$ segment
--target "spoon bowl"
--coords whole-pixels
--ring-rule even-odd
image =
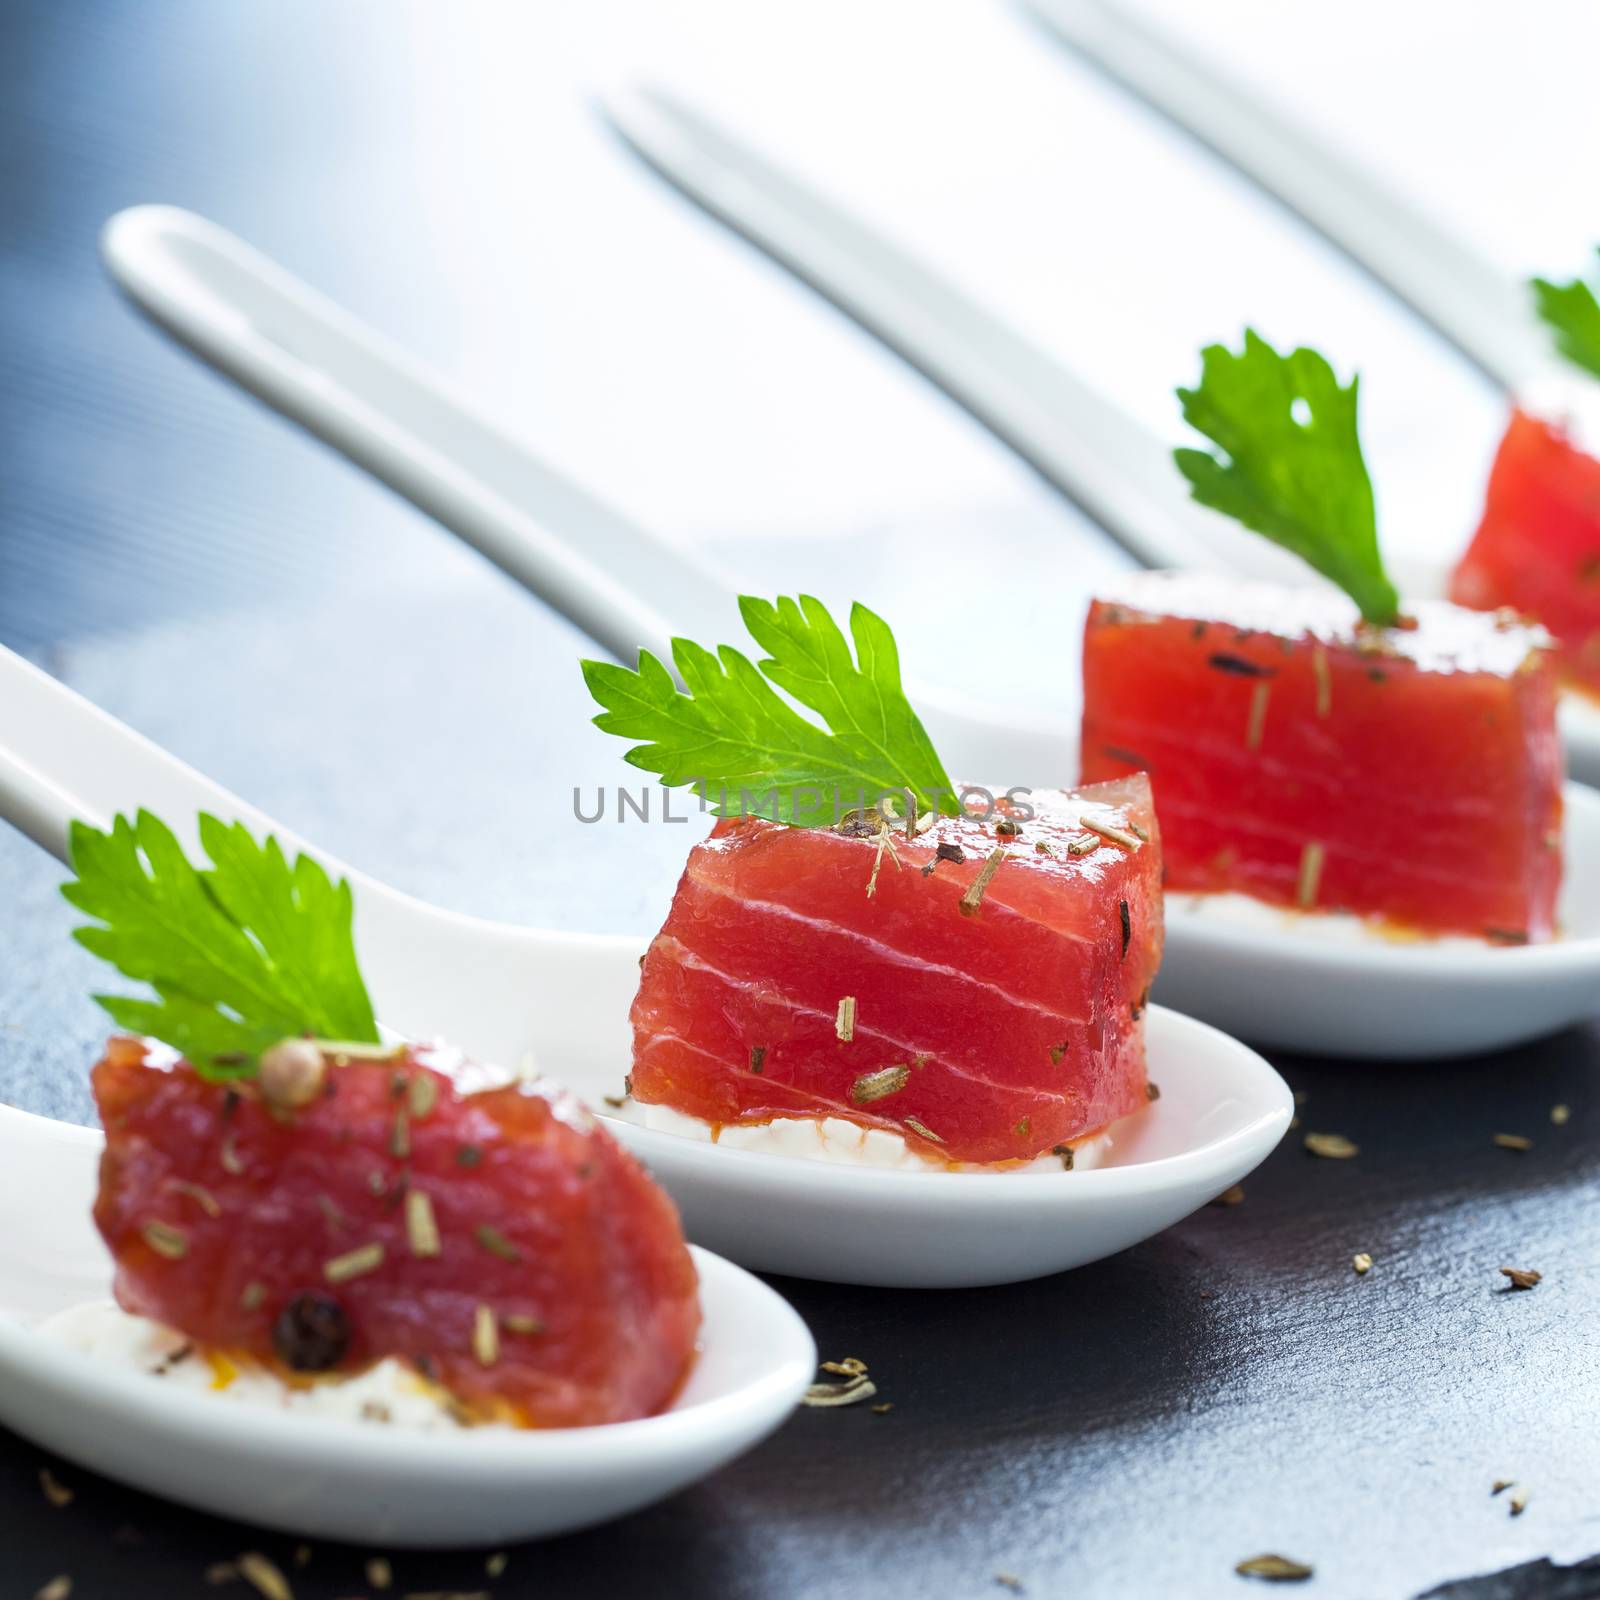
[[[8,1178],[0,1239],[0,1421],[41,1446],[129,1485],[223,1515],[296,1534],[390,1547],[486,1546],[567,1532],[617,1517],[665,1497],[735,1459],[781,1425],[814,1375],[817,1350],[803,1322],[775,1292],[722,1258],[695,1248],[704,1318],[700,1355],[687,1383],[666,1413],[635,1421],[569,1429],[436,1432],[274,1412],[158,1382],[146,1373],[111,1366],[34,1331],[49,1314],[110,1294],[110,1260],[90,1221],[101,1142],[99,1134],[0,1106],[0,1169]]]

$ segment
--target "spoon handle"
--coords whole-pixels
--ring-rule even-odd
[[[75,819],[106,829],[117,812],[131,812],[141,806],[156,812],[190,840],[200,810],[247,823],[254,831],[275,833],[289,849],[308,848],[296,835],[11,651],[0,647],[0,816],[63,863],[69,863],[69,830]]]
[[[1168,443],[1066,369],[1052,354],[869,225],[764,156],[684,100],[655,88],[638,85],[608,93],[601,108],[620,136],[642,159],[698,205],[781,264],[905,359],[1082,508],[1143,564],[1155,567],[1255,563],[1255,551],[1225,520],[1194,505],[1171,459]]]
[[[139,206],[112,216],[103,233],[102,252],[113,279],[136,307],[192,352],[425,511],[547,602],[618,659],[630,661],[641,646],[665,656],[672,634],[723,638],[737,618],[729,587],[692,557],[638,526],[538,459],[520,442],[475,412],[440,376],[227,231],[189,212],[165,206]]]
[[[1435,219],[1419,204],[1322,142],[1224,70],[1206,64],[1115,0],[1021,0],[1024,7],[1054,38],[1217,154],[1317,230],[1405,303],[1497,384],[1512,391],[1550,364],[1548,345],[1536,326],[1530,293]]]

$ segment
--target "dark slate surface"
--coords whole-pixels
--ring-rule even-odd
[[[1600,1595],[1600,1509],[1596,1032],[1585,1029],[1507,1056],[1426,1068],[1283,1060],[1309,1127],[1348,1133],[1362,1148],[1351,1163],[1321,1162],[1286,1144],[1248,1184],[1243,1205],[1211,1209],[1120,1258],[1049,1281],[973,1293],[907,1295],[780,1281],[829,1355],[866,1358],[894,1410],[803,1413],[753,1456],[670,1503],[608,1529],[513,1552],[506,1576],[490,1584],[477,1554],[396,1557],[396,1592],[490,1588],[497,1595],[995,1595],[1006,1573],[1036,1596],[1247,1595],[1233,1563],[1269,1549],[1315,1564],[1314,1595],[1513,1600]],[[645,930],[661,912],[679,863],[649,829],[569,830],[571,786],[617,779],[615,760],[585,737],[572,633],[384,495],[186,365],[117,306],[92,259],[96,222],[116,205],[160,196],[245,221],[340,292],[383,298],[388,154],[405,129],[352,119],[341,86],[404,66],[374,8],[351,6],[306,49],[311,7],[76,8],[10,5],[0,20],[0,329],[8,379],[0,396],[0,638],[342,856],[446,904],[555,926]],[[66,1571],[83,1600],[207,1595],[206,1564],[258,1547],[290,1569],[299,1600],[366,1594],[361,1552],[320,1546],[296,1569],[293,1542],[181,1511],[55,1463],[77,1498],[57,1511],[39,1493],[40,1452],[0,1433],[0,1596],[24,1596]],[[52,864],[13,835],[0,838],[0,1098],[61,1117],[88,1118],[83,1075],[100,1030]],[[815,551],[745,545],[738,559],[811,579]],[[392,320],[425,343],[429,314],[390,287]],[[1488,1491],[1495,1478],[1516,1478],[1531,1495],[1520,1519]],[[893,530],[852,577],[888,581]],[[1020,541],[1058,527],[1042,502],[1010,529]],[[1536,1291],[1505,1292],[1501,1264],[1542,1269]],[[1526,1155],[1493,1147],[1497,1130],[1530,1135]],[[1377,1258],[1365,1279],[1349,1268],[1357,1249]],[[413,279],[447,292],[436,262]]]

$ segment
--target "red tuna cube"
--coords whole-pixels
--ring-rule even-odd
[[[832,1116],[901,1134],[918,1154],[955,1163],[1027,1160],[1089,1134],[1147,1104],[1142,1012],[1162,945],[1161,850],[1146,779],[1136,777],[1075,792],[1039,791],[985,819],[941,817],[909,842],[902,823],[883,845],[872,824],[847,820],[839,829],[792,827],[757,819],[727,819],[692,852],[665,924],[646,955],[635,1005],[632,1095],[717,1125]]]
[[[1514,412],[1492,468],[1482,521],[1452,580],[1451,599],[1480,610],[1506,606],[1537,618],[1558,640],[1561,671],[1572,681],[1600,693],[1600,461],[1578,446],[1561,427],[1520,410]]]
[[[1540,629],[1436,601],[1415,606],[1412,626],[1382,629],[1360,624],[1352,602],[1332,591],[1240,583],[1209,574],[1153,573],[1130,576],[1093,603],[1085,629],[1082,764],[1086,780],[1105,780],[1140,768],[1150,773],[1161,822],[1169,889],[1241,892],[1276,904],[1374,915],[1414,929],[1460,932],[1515,943],[1551,937],[1561,869],[1561,752],[1555,725],[1556,674]]]

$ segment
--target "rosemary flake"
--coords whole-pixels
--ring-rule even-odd
[[[1069,1047],[1068,1041],[1049,1047],[1049,1054],[1053,1065],[1059,1064]]]
[[[962,896],[959,902],[960,913],[965,916],[977,915],[987,888],[1006,856],[1005,847],[996,847],[987,858],[977,874]]]
[[[544,1333],[546,1325],[542,1319],[532,1315],[512,1313],[501,1317],[502,1327],[508,1332],[521,1336],[534,1336]]]
[[[1086,817],[1080,817],[1077,825],[1104,840],[1116,844],[1129,851],[1136,851],[1140,846],[1140,840],[1132,833],[1122,828]]]
[[[438,1095],[438,1081],[431,1072],[424,1071],[419,1073],[410,1080],[407,1098],[410,1117],[416,1120],[425,1119],[436,1106]]]
[[[910,1077],[910,1069],[902,1064],[895,1064],[862,1076],[852,1084],[850,1092],[851,1102],[857,1105],[866,1105],[898,1093],[906,1087]]]
[[[491,1254],[510,1262],[517,1263],[523,1260],[522,1254],[518,1247],[492,1226],[487,1224],[478,1224],[474,1230],[474,1237],[479,1246]]]
[[[752,1074],[759,1075],[763,1074],[765,1057],[767,1052],[767,1046],[755,1046],[750,1050],[749,1069]]]
[[[341,1283],[364,1275],[378,1269],[384,1261],[385,1251],[381,1243],[373,1242],[325,1261],[323,1268],[324,1279],[330,1283]]]
[[[414,1187],[407,1190],[405,1198],[405,1220],[409,1247],[413,1256],[420,1258],[438,1257],[441,1253],[442,1242],[430,1196],[423,1190]]]
[[[908,1116],[903,1119],[903,1125],[922,1138],[937,1144],[941,1144],[945,1142],[942,1137],[935,1133],[917,1118]]]
[[[1124,899],[1119,901],[1119,916],[1121,940],[1121,949],[1119,959],[1125,959],[1130,946],[1132,933],[1129,903]]]
[[[1248,751],[1256,751],[1261,747],[1271,688],[1270,682],[1264,679],[1256,683],[1252,692],[1245,735],[1245,746]]]
[[[181,1180],[173,1183],[172,1187],[178,1193],[194,1201],[207,1216],[214,1219],[221,1216],[221,1207],[213,1195],[199,1184]]]
[[[1319,841],[1308,841],[1303,847],[1297,876],[1296,903],[1301,909],[1309,909],[1316,904],[1325,857],[1325,846]]]
[[[498,1322],[492,1309],[483,1303],[475,1307],[472,1341],[472,1353],[481,1366],[490,1367],[496,1364],[499,1358],[499,1333]]]
[[[1316,688],[1316,716],[1326,718],[1331,712],[1332,683],[1327,652],[1322,643],[1315,643],[1312,652],[1312,665]]]
[[[188,1236],[182,1229],[167,1223],[155,1220],[149,1220],[142,1224],[140,1232],[147,1245],[158,1254],[170,1260],[181,1260],[188,1254]]]
[[[844,996],[838,1001],[835,1024],[836,1037],[841,1042],[851,1042],[853,1038],[857,1003],[855,996]]]

